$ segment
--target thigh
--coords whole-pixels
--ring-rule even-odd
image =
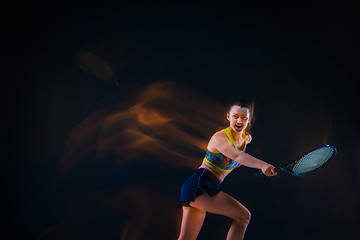
[[[250,213],[248,209],[238,201],[229,195],[224,192],[220,192],[213,197],[209,197],[205,195],[202,195],[196,198],[195,201],[191,202],[190,205],[195,208],[200,209],[204,211],[229,217],[233,219],[246,218],[247,220],[250,216]]]
[[[196,239],[199,233],[204,221],[206,215],[206,211],[199,209],[191,207],[183,207],[183,215],[181,227],[181,231],[179,239]]]

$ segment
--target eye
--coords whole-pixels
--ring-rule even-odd
[[[249,119],[246,117],[242,117],[242,120],[246,120],[245,121]]]

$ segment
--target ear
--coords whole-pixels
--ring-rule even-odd
[[[231,114],[227,113],[227,120],[231,121],[230,120],[230,115]]]

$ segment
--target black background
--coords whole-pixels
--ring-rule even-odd
[[[244,167],[229,175],[223,188],[250,209],[253,215],[245,239],[356,239],[359,234],[359,192],[360,186],[359,169],[359,101],[355,54],[356,48],[356,6],[343,1],[284,3],[251,4],[226,2],[169,2],[155,3],[136,1],[111,3],[102,1],[62,2],[13,4],[4,8],[10,15],[3,19],[2,58],[3,73],[1,92],[2,129],[3,135],[2,180],[3,234],[10,234],[7,239],[34,239],[66,218],[70,200],[79,190],[69,190],[72,181],[76,181],[76,174],[66,180],[59,180],[54,173],[71,130],[95,111],[127,99],[133,92],[159,80],[170,79],[216,101],[222,102],[237,97],[251,97],[256,101],[254,140],[247,151],[277,165],[317,145],[327,143],[338,147],[338,155],[332,163],[316,175],[302,178],[281,175],[271,179],[254,179],[254,172]],[[81,70],[78,61],[79,53],[85,50],[98,51],[112,65],[115,81],[106,82]],[[76,239],[119,239],[115,232],[121,231],[121,223],[111,225],[107,217],[78,232]],[[209,215],[198,239],[223,239],[230,221],[220,216]],[[177,202],[179,183],[191,172],[181,168],[175,189],[169,192],[169,200]],[[161,230],[176,239],[176,229],[165,227]],[[51,239],[71,239],[54,234]],[[98,176],[106,176],[108,171],[100,171]],[[84,214],[80,211],[72,213],[72,217]]]

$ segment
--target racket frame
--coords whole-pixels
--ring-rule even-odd
[[[300,177],[309,175],[328,164],[332,158],[336,155],[337,151],[337,150],[334,146],[328,145],[321,145],[304,154],[296,160],[289,163],[282,165],[284,166],[277,167],[275,168],[276,172],[285,172],[294,176]],[[325,162],[320,166],[310,171],[302,173],[297,173],[292,171],[292,167],[300,160],[308,154],[316,150],[325,147],[329,147],[333,149],[334,151],[331,157]],[[266,176],[261,172],[257,174],[255,175],[257,176]]]

